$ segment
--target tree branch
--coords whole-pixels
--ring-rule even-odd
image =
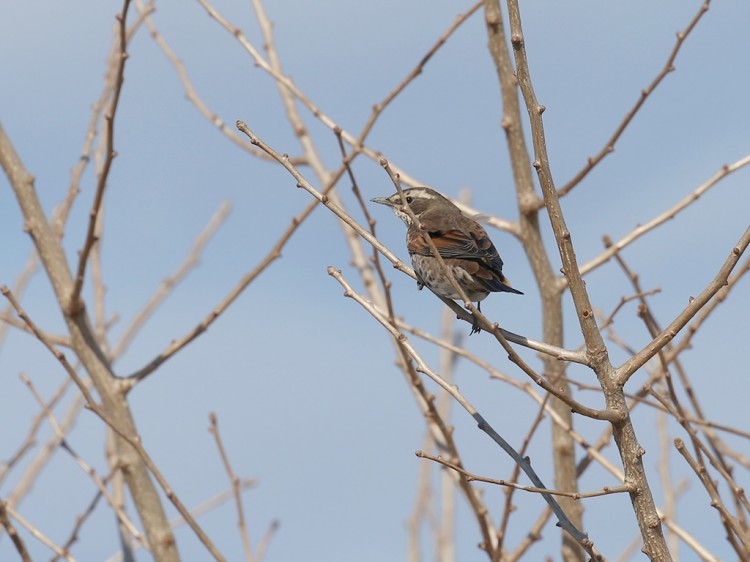
[[[618,385],[623,386],[633,374],[674,338],[677,334],[713,297],[727,282],[729,276],[750,242],[750,228],[748,228],[732,250],[712,282],[696,298],[692,299],[689,305],[657,336],[643,349],[615,370],[615,377]]]
[[[128,57],[127,48],[126,19],[131,0],[124,0],[122,11],[117,17],[120,29],[120,49],[116,77],[110,107],[104,117],[106,125],[106,155],[104,165],[98,180],[94,201],[89,216],[88,228],[83,248],[80,252],[78,264],[72,291],[67,301],[63,303],[64,312],[71,316],[76,315],[84,306],[80,297],[83,284],[87,261],[90,253],[97,240],[95,233],[97,220],[102,204],[104,192],[113,160],[116,155],[114,148],[114,123],[124,80],[124,73],[125,63]]]

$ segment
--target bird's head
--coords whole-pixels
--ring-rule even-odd
[[[395,214],[409,226],[414,222],[404,206],[404,200],[418,220],[426,211],[438,208],[449,210],[458,210],[449,200],[437,192],[427,187],[416,187],[403,190],[403,199],[401,193],[397,192],[388,197],[380,197],[371,199],[371,201],[391,207]]]

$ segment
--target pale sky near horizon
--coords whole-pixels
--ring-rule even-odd
[[[254,546],[274,519],[281,522],[265,561],[380,562],[406,560],[407,524],[413,505],[425,425],[397,368],[387,333],[325,272],[328,265],[342,269],[348,281],[362,289],[338,225],[325,209],[317,209],[285,249],[282,257],[205,333],[132,393],[132,406],[144,443],[183,502],[192,507],[226,489],[229,483],[207,429],[209,412],[216,412],[235,473],[259,481],[244,497]],[[266,253],[310,199],[281,167],[252,158],[223,137],[186,99],[177,72],[143,28],[132,42],[114,140],[118,153],[106,192],[103,253],[108,315],[119,315],[111,333],[115,342],[159,284],[179,266],[201,230],[224,201],[232,203],[232,214],[203,252],[200,265],[147,324],[115,369],[121,376],[135,371],[201,320]],[[682,47],[673,71],[650,97],[609,156],[562,203],[581,264],[601,253],[603,234],[618,239],[675,204],[726,165],[750,154],[748,2],[715,2]],[[700,1],[550,2],[522,2],[525,36],[536,94],[542,104],[551,165],[558,187],[572,177],[602,146],[665,63],[679,31],[695,16]],[[81,150],[92,104],[100,93],[118,2],[36,1],[6,3],[0,25],[0,121],[30,172],[47,212],[62,200]],[[518,215],[502,127],[499,89],[480,11],[464,24],[382,116],[367,142],[411,175],[453,197],[468,187],[476,209],[512,220]],[[334,0],[312,3],[287,0],[266,3],[282,65],[303,93],[346,130],[356,135],[378,103],[406,76],[469,3],[388,0],[375,4]],[[645,288],[663,290],[649,301],[664,326],[714,277],[750,221],[749,169],[728,177],[682,214],[623,252]],[[197,2],[157,1],[153,19],[183,63],[207,105],[230,126],[240,118],[279,152],[300,153],[273,82]],[[745,279],[705,325],[684,361],[712,421],[747,429],[748,368],[743,360],[750,292]],[[11,329],[0,354],[0,463],[17,450],[38,407],[18,377],[23,371],[47,399],[66,376],[38,342]],[[18,510],[57,542],[63,543],[95,493],[86,475],[59,451]],[[508,329],[541,340],[539,297],[523,249],[511,234],[490,229],[510,277],[526,296],[494,295],[483,302],[483,312]],[[538,410],[533,402],[466,362],[458,362],[458,386],[505,437],[518,446]],[[585,530],[610,560],[616,558],[637,533],[627,496],[610,496],[586,502]],[[5,175],[0,180],[0,283],[12,286],[32,247]],[[457,437],[468,469],[497,478],[509,478],[513,465],[454,404]],[[679,522],[722,559],[733,559],[708,498],[694,479],[679,505]],[[388,267],[398,311],[412,324],[435,330],[443,305]],[[114,518],[100,505],[72,550],[78,561],[105,560],[115,552]],[[229,561],[243,558],[233,505],[229,503],[198,519]],[[594,305],[607,315],[632,288],[612,262],[586,278]],[[43,274],[36,274],[22,302],[36,323],[57,334],[65,329]],[[85,411],[69,437],[72,446],[104,475],[103,426]],[[96,181],[89,167],[64,240],[72,264],[80,247]],[[377,163],[360,156],[353,167],[365,199],[393,193],[393,185]],[[641,409],[634,416],[653,483],[658,484],[659,449],[653,411]],[[484,560],[476,525],[459,497],[457,544],[459,560]],[[249,2],[225,0],[215,5],[260,49],[263,43]],[[404,259],[404,227],[387,209],[371,205],[381,240]],[[484,334],[465,341],[470,350],[519,381],[525,377]],[[516,494],[520,508],[510,528],[510,545],[516,545],[543,507],[542,498]],[[303,108],[301,113],[328,167],[341,162],[335,137]],[[530,447],[531,460],[549,486],[552,481],[547,419]],[[632,304],[624,309],[614,327],[636,348],[649,341]],[[549,523],[527,559],[557,557],[558,531]],[[208,554],[186,528],[176,534],[184,560],[209,560]],[[566,297],[566,347],[582,344],[570,300]],[[618,482],[598,466],[581,481],[588,491]],[[23,532],[35,560],[51,558],[50,551]],[[585,439],[596,440],[602,425],[577,418]],[[504,495],[488,487],[485,495],[497,518]],[[542,227],[557,269],[560,264],[545,214]],[[0,560],[18,558],[5,536],[0,539]],[[340,184],[342,196],[359,221],[348,180]],[[12,492],[20,470],[0,484],[0,499]],[[415,341],[433,367],[439,366],[436,349]],[[573,366],[570,376],[593,385],[589,371]],[[681,459],[672,452],[677,478],[689,476]],[[588,405],[602,406],[592,392],[576,394]],[[613,364],[628,356],[609,342]],[[726,438],[748,457],[747,440]],[[620,465],[612,445],[604,453]],[[632,382],[635,391],[646,377],[641,373]],[[424,560],[429,560],[433,545],[424,544]],[[539,368],[533,352],[521,354]],[[52,435],[45,424],[39,442]]]

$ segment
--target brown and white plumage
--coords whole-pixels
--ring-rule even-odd
[[[407,224],[407,248],[420,284],[425,285],[442,296],[453,299],[461,299],[447,277],[442,271],[422,233],[427,232],[446,264],[471,301],[479,303],[492,292],[505,292],[524,294],[510,286],[502,271],[503,262],[484,228],[477,222],[463,215],[458,207],[436,191],[425,187],[417,187],[404,190],[406,201],[417,220],[416,224],[403,207],[402,197],[398,192],[386,198],[376,198],[371,201],[389,206]]]

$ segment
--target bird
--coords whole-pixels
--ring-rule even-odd
[[[455,300],[462,298],[445,275],[425,238],[424,233],[428,234],[451,273],[470,301],[477,303],[477,309],[481,311],[480,302],[492,292],[505,292],[522,295],[522,292],[512,287],[503,273],[503,261],[484,228],[476,221],[464,215],[458,207],[440,193],[428,187],[414,187],[403,190],[403,198],[399,191],[388,197],[372,198],[372,202],[388,206],[407,226],[406,244],[417,279],[418,288],[427,287],[440,296]],[[480,331],[475,318],[471,334]],[[413,217],[409,214],[404,206],[404,200],[412,211]]]

